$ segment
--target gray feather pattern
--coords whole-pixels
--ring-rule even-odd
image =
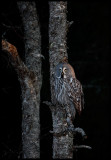
[[[60,104],[65,106],[65,105],[69,106],[70,114],[72,115],[72,119],[75,115],[75,111],[76,113],[75,109],[80,113],[84,107],[84,96],[82,86],[80,82],[76,79],[74,70],[70,64],[66,63],[62,63],[58,64],[55,68],[54,81],[55,82],[54,85],[54,90],[55,90],[53,94],[56,94],[54,95],[55,99],[55,103],[58,102]],[[62,74],[61,68],[62,68],[64,72],[64,67],[67,70],[64,77],[62,79]]]

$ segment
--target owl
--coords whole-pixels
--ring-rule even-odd
[[[84,107],[84,96],[82,86],[79,80],[77,80],[73,67],[67,62],[61,62],[55,67],[54,74],[54,83],[53,90],[54,88],[53,98],[54,96],[53,102],[56,103],[57,103],[63,106],[69,106],[68,109],[69,114],[71,117],[71,119],[74,119],[75,117],[76,111],[77,109],[79,115]]]

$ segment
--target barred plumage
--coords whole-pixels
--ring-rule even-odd
[[[69,108],[70,111],[69,111],[73,119],[75,116],[75,109],[80,113],[84,107],[84,96],[82,86],[79,80],[77,80],[73,67],[69,64],[65,62],[61,62],[63,63],[59,63],[55,68],[54,75],[54,94],[53,92],[55,98],[53,102],[55,103],[59,103],[61,105],[65,106],[65,105],[69,106],[70,110]]]

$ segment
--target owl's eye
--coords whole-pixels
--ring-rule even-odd
[[[62,69],[63,68],[59,68],[60,72]]]
[[[65,67],[64,69],[65,73],[67,70]]]

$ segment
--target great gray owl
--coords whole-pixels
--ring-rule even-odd
[[[68,111],[70,115],[71,119],[74,119],[76,113],[76,109],[80,114],[84,105],[84,96],[82,86],[79,80],[77,80],[73,67],[67,62],[61,62],[55,67],[54,74],[54,98],[53,102],[55,103],[59,103],[61,105],[65,106],[69,106],[69,111]]]

